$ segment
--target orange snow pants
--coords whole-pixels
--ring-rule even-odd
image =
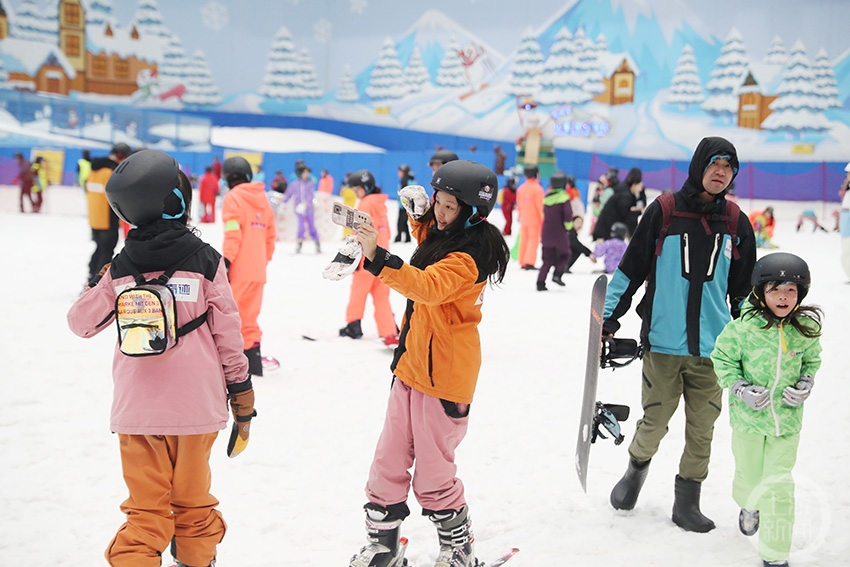
[[[111,567],[160,567],[162,554],[174,537],[177,558],[182,564],[194,566],[208,566],[216,555],[216,546],[224,537],[226,526],[221,514],[215,507],[220,503],[210,494],[211,478],[209,459],[217,433],[195,435],[173,436],[118,434],[124,479],[129,491],[129,498],[121,504],[121,508],[128,520],[121,526],[105,552],[106,559]]]
[[[520,247],[518,255],[518,260],[521,267],[527,265],[534,266],[537,260],[538,248],[539,248],[542,228],[541,224],[524,223],[520,221]]]
[[[375,319],[379,336],[385,337],[397,334],[397,329],[389,299],[391,289],[377,277],[364,269],[360,266],[352,275],[352,281],[349,302],[346,311],[346,324],[363,318],[367,297],[371,293],[375,312]]]
[[[237,304],[241,320],[241,333],[243,338],[244,350],[248,350],[256,344],[261,344],[262,333],[257,320],[261,310],[265,282],[243,281],[231,281],[230,283],[234,298]]]

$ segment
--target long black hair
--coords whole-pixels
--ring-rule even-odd
[[[458,217],[442,231],[437,228],[433,205],[419,220],[427,229],[427,235],[414,252],[410,260],[412,266],[422,269],[439,261],[452,252],[464,252],[470,254],[475,261],[479,271],[478,282],[488,279],[494,284],[501,283],[504,278],[510,258],[510,250],[501,233],[498,229],[485,220],[470,226],[465,225],[474,212],[471,206],[458,199],[459,211]]]
[[[766,293],[785,282],[765,282],[751,292],[748,297],[748,302],[755,308],[741,315],[745,317],[753,317],[758,314],[765,318],[766,324],[761,328],[766,329],[783,324],[790,324],[804,336],[810,338],[815,338],[821,336],[822,330],[823,311],[818,306],[798,304],[796,308],[784,318],[778,318],[760,297],[765,297]],[[801,322],[804,317],[814,321],[814,326],[806,325]],[[796,284],[799,293],[801,285]]]

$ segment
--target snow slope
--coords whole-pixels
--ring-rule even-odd
[[[513,567],[613,565],[668,566],[677,565],[757,567],[756,542],[737,533],[737,509],[730,495],[733,469],[727,412],[718,419],[710,475],[703,487],[703,511],[718,524],[709,534],[684,533],[670,522],[674,478],[683,441],[683,415],[678,412],[654,462],[636,510],[616,513],[608,504],[608,493],[626,468],[626,444],[596,443],[591,452],[587,495],[581,491],[573,460],[582,388],[589,294],[596,267],[582,257],[566,280],[567,287],[535,292],[536,274],[511,266],[504,285],[487,291],[481,328],[484,360],[468,433],[456,456],[473,517],[478,557],[491,560],[515,545],[523,551],[509,563]],[[112,329],[88,341],[69,332],[64,315],[80,291],[92,247],[81,190],[68,187],[50,187],[43,215],[18,214],[16,187],[0,187],[0,237],[4,241],[2,295],[7,298],[0,334],[3,356],[4,409],[0,413],[0,534],[0,565],[43,567],[107,566],[102,552],[123,519],[118,506],[127,497],[120,470],[117,439],[110,431]],[[283,368],[255,382],[258,412],[249,449],[233,461],[225,457],[226,435],[220,435],[213,454],[213,492],[230,527],[217,557],[221,567],[300,565],[342,566],[363,543],[363,486],[382,422],[390,380],[390,353],[378,342],[370,304],[367,308],[362,341],[335,337],[343,322],[350,283],[324,281],[319,274],[334,253],[335,242],[326,242],[324,255],[294,254],[292,243],[281,243],[270,265],[261,320],[264,351],[280,358]],[[775,241],[785,250],[803,255],[812,267],[814,285],[807,299],[825,308],[824,362],[807,409],[797,467],[797,523],[791,560],[794,566],[847,565],[850,498],[845,479],[850,460],[845,450],[848,427],[844,321],[850,320],[847,277],[840,268],[838,233],[794,232],[796,216],[805,205],[828,217],[818,204],[772,202],[778,218]],[[600,374],[599,399],[631,405],[634,416],[623,425],[629,439],[640,412],[639,365]],[[413,565],[427,566],[436,555],[436,534],[411,497],[412,516],[403,525]],[[202,237],[220,249],[222,234],[220,225],[201,225]],[[636,336],[639,322],[632,312],[624,318],[620,336]],[[394,244],[392,249],[406,259],[413,252],[410,244]],[[392,303],[397,316],[403,313],[404,299],[393,292]],[[741,202],[745,211],[766,204]],[[501,227],[502,215],[496,210],[491,221]],[[319,337],[314,343],[301,339],[303,333]]]

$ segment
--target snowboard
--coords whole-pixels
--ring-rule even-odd
[[[586,360],[585,377],[579,429],[576,446],[576,468],[582,488],[586,493],[586,481],[590,448],[593,436],[594,418],[597,410],[596,403],[596,395],[602,345],[602,327],[604,306],[608,280],[606,275],[600,275],[594,283],[591,294],[590,315]]]

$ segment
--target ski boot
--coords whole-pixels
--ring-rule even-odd
[[[366,507],[366,527],[368,544],[362,548],[359,553],[352,557],[349,567],[405,567],[408,563],[404,555],[408,539],[400,537],[401,519],[387,520],[389,513],[386,509],[377,509]]]
[[[561,273],[555,273],[552,278],[552,282],[559,286],[566,286],[565,282],[563,282],[562,278],[563,274]]]
[[[474,538],[471,527],[471,520],[468,514],[468,507],[464,506],[460,511],[449,510],[437,512],[429,511],[427,515],[437,528],[440,548],[435,567],[478,567],[479,563],[474,555]]]
[[[537,291],[548,291],[548,289],[545,283],[545,281],[541,282],[542,281],[537,281],[536,283],[536,287]]]
[[[316,252],[317,254],[321,254],[321,248],[320,241],[317,240],[315,243],[316,248]]]
[[[647,474],[650,461],[639,464],[630,458],[627,470],[623,477],[615,486],[610,495],[610,502],[613,508],[619,510],[632,510],[635,506]]]
[[[262,377],[263,375],[263,358],[261,355],[259,343],[255,343],[250,349],[244,351],[245,356],[248,358],[249,368],[248,366],[249,374]]]
[[[342,337],[349,337],[353,339],[360,339],[363,335],[361,328],[361,320],[356,320],[349,323],[344,327],[339,330],[339,335]]]
[[[675,479],[675,497],[672,518],[673,522],[684,530],[699,533],[705,533],[715,528],[715,523],[701,513],[699,504],[700,502],[701,482],[683,479],[678,474]]]
[[[302,249],[303,244],[303,240],[302,239],[298,239],[296,243],[296,247],[295,252],[296,254],[300,254]]]

